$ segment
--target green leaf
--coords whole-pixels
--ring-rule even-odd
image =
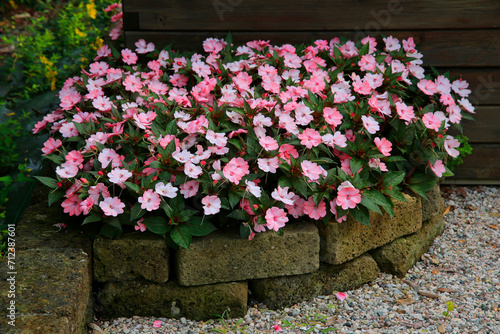
[[[384,193],[396,200],[403,201],[403,202],[407,202],[406,198],[403,195],[399,190],[395,189],[390,189],[392,190],[387,190],[383,191],[386,192]]]
[[[119,237],[122,233],[121,229],[119,229],[114,226],[110,224],[105,224],[101,227],[100,232],[101,236],[102,235],[113,239]]]
[[[34,176],[34,178],[35,178],[42,183],[50,188],[55,189],[53,188],[58,188],[57,185],[57,180],[49,177],[38,176]]]
[[[176,225],[178,226],[174,226],[172,230],[170,231],[170,235],[173,241],[179,246],[189,250],[192,238],[192,235],[189,226],[185,225]]]
[[[369,189],[371,190],[365,190],[362,196],[370,200],[376,204],[382,206],[389,207],[391,206],[389,202],[388,202],[383,194],[378,191],[374,189]]]
[[[190,210],[182,210],[178,215],[180,223],[181,222],[185,222],[189,221],[194,217],[197,212],[198,211]]]
[[[355,220],[356,220],[366,226],[369,226],[370,218],[369,212],[367,208],[363,206],[357,206],[356,208],[349,211]]]
[[[240,225],[240,238],[243,239],[247,239],[250,235],[252,231],[250,227],[247,225],[242,225],[244,224]]]
[[[304,179],[305,178],[300,177],[298,178],[293,178],[291,179],[292,183],[292,185],[302,197],[307,198],[308,198],[307,185]]]
[[[153,161],[149,163],[146,167],[150,168],[163,169],[163,164],[159,161]]]
[[[403,171],[397,171],[395,172],[389,172],[385,173],[383,178],[385,187],[394,187],[401,183],[403,180],[405,176],[405,172]]]
[[[454,306],[455,307],[453,302],[451,301],[447,301],[447,303],[446,303],[448,311],[451,312],[454,310]]]
[[[228,197],[231,208],[234,208],[239,202],[242,196],[238,193],[233,191],[228,191]]]
[[[137,194],[141,194],[142,193],[141,189],[137,184],[130,182],[124,182],[125,186],[133,192]]]
[[[361,203],[360,204],[364,206],[368,209],[377,213],[382,214],[381,210],[380,209],[377,204],[376,204],[371,200],[363,195],[361,199]]]
[[[167,216],[172,220],[174,220],[175,216],[175,211],[173,207],[171,205],[170,200],[169,203],[168,203],[162,200],[162,201],[160,205],[161,207],[164,211]]]
[[[350,166],[352,173],[357,174],[360,168],[362,168],[363,164],[363,160],[360,159],[356,157],[352,157],[350,161]]]
[[[82,225],[83,225],[94,222],[102,221],[103,219],[102,215],[99,214],[95,212],[92,212],[89,216],[88,215],[82,223]]]
[[[9,187],[9,186],[12,182],[13,181],[11,177],[12,176],[7,175],[7,176],[0,177],[0,182],[2,182],[3,183],[5,187]]]
[[[48,195],[48,205],[50,206],[54,203],[56,202],[63,197],[64,197],[65,193],[63,190],[57,190],[55,191],[51,191]]]
[[[420,183],[416,183],[418,184],[409,184],[408,187],[414,192],[420,196],[425,199],[427,199],[426,192],[430,189],[428,189]]]
[[[142,217],[146,212],[147,211],[143,210],[142,211],[141,204],[142,203],[136,202],[132,208],[131,210],[130,217],[130,221],[138,219]]]
[[[204,236],[209,234],[217,229],[213,224],[205,219],[205,220],[200,217],[194,217],[189,221],[188,225],[192,236]]]
[[[237,220],[248,221],[250,218],[249,214],[245,211],[240,209],[236,209],[238,210],[234,210],[225,217],[230,218]]]
[[[147,229],[156,234],[164,234],[170,231],[172,227],[173,226],[169,225],[169,221],[164,217],[160,216],[151,216],[153,217],[148,217],[144,219],[143,223],[147,228]]]

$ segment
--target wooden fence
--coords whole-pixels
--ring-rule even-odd
[[[303,0],[123,0],[126,45],[131,48],[138,39],[142,38],[160,47],[171,44],[178,50],[200,50],[204,39],[211,37],[224,38],[230,31],[236,44],[255,39],[270,40],[273,44],[288,43],[306,43],[316,39],[330,39],[336,36],[343,36],[356,40],[366,36],[391,35],[401,39],[413,36],[419,51],[423,53],[424,66],[432,65],[442,73],[449,71],[453,75],[460,75],[470,83],[471,94],[469,98],[476,107],[477,114],[474,122],[464,121],[464,132],[473,147],[473,154],[466,158],[464,164],[457,167],[456,176],[448,181],[465,184],[500,184],[500,0],[330,0],[309,1]]]

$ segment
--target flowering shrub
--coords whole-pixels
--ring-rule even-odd
[[[88,70],[78,77],[68,79],[59,93],[60,107],[36,125],[33,132],[50,131],[50,136],[43,148],[44,156],[55,163],[56,178],[39,177],[40,181],[52,188],[49,204],[63,198],[62,206],[69,215],[85,215],[83,223],[102,222],[101,233],[111,236],[119,235],[125,228],[164,234],[170,244],[188,248],[192,237],[208,234],[217,227],[238,223],[242,237],[253,238],[254,234],[267,230],[278,231],[292,219],[304,216],[317,220],[343,222],[349,214],[363,224],[369,225],[369,211],[393,213],[393,200],[404,200],[402,190],[409,189],[422,196],[443,176],[452,175],[444,163],[448,156],[457,157],[459,141],[446,134],[450,126],[458,126],[462,118],[469,118],[474,109],[467,99],[469,92],[467,82],[435,73],[425,74],[420,54],[411,38],[401,41],[390,36],[378,42],[370,36],[356,43],[342,39],[318,40],[308,46],[274,45],[258,39],[236,47],[229,36],[226,40],[210,38],[203,42],[204,54],[179,54],[168,48],[158,51],[153,44],[138,40],[135,50],[125,49],[119,52],[103,46]]]

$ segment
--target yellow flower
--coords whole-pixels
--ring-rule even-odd
[[[86,33],[82,32],[77,28],[75,28],[75,32],[78,36],[82,37],[86,37],[87,36]]]
[[[90,18],[95,19],[97,16],[97,12],[95,8],[95,5],[93,1],[90,2],[90,3],[86,5],[88,14]]]
[[[98,37],[97,37],[95,42],[93,43],[92,44],[92,45],[95,50],[99,50],[103,45],[103,41],[104,42],[102,38]]]

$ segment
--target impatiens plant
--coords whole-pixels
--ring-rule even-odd
[[[349,214],[363,224],[369,225],[369,211],[393,213],[393,200],[405,200],[402,191],[410,190],[422,196],[443,176],[452,175],[445,164],[449,156],[456,158],[458,141],[446,133],[451,125],[460,128],[459,122],[475,111],[467,99],[470,90],[464,80],[434,73],[426,74],[412,38],[401,41],[390,36],[378,41],[370,36],[356,42],[338,38],[316,41],[311,45],[273,45],[268,41],[252,41],[242,45],[233,45],[229,35],[225,40],[210,38],[203,43],[204,53],[178,53],[171,49],[156,50],[154,44],[139,40],[135,50],[125,49],[119,52],[103,45],[92,64],[81,76],[68,79],[60,92],[60,107],[37,124],[33,132],[50,131],[50,136],[43,149],[44,156],[55,164],[55,178],[39,177],[40,181],[52,188],[49,198],[50,204],[62,198],[62,206],[69,215],[84,215],[83,224],[99,222],[103,234],[116,237],[126,228],[163,234],[170,245],[188,247],[193,236],[205,235],[217,228],[237,225],[243,237],[252,239],[255,233],[271,230],[279,232],[290,220],[305,216],[317,220],[343,222]]]

